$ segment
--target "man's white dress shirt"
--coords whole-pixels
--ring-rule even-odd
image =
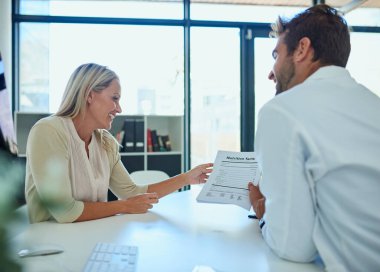
[[[279,256],[290,260],[304,262],[313,260],[318,253],[321,257],[328,271],[380,271],[380,98],[354,80],[346,69],[334,66],[327,66],[319,69],[302,83],[272,99],[260,111],[255,147],[263,175],[260,188],[266,199],[265,225],[262,230],[265,241]]]

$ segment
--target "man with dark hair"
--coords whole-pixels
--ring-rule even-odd
[[[380,267],[380,130],[380,99],[368,89],[356,82],[345,68],[350,52],[350,41],[349,30],[345,21],[336,10],[326,5],[317,5],[306,10],[288,21],[281,18],[272,27],[272,34],[278,38],[273,54],[275,62],[268,79],[275,81],[277,96],[267,103],[260,111],[255,146],[262,173],[262,179],[257,187],[251,183],[248,185],[253,208],[260,221],[263,237],[271,249],[282,258],[299,262],[313,261],[319,255],[324,263],[327,271],[378,271]]]

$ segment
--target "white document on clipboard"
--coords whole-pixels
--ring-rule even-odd
[[[254,152],[241,152],[219,151],[218,152],[214,163],[213,170],[198,196],[197,197],[198,202],[229,204],[234,204],[250,211],[251,205],[249,198],[248,182],[252,182],[257,186],[261,175],[256,157]]]

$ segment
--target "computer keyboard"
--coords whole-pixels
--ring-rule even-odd
[[[134,246],[122,245],[110,243],[97,243],[93,249],[84,269],[83,272],[117,272],[121,271],[126,272],[135,272],[137,264],[138,247]]]

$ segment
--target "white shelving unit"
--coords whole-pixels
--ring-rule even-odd
[[[144,124],[144,150],[141,152],[121,152],[122,161],[129,172],[133,172],[139,170],[160,170],[165,172],[170,176],[177,175],[183,171],[183,152],[184,148],[183,139],[183,116],[177,116],[142,115],[118,115],[114,120],[110,132],[114,135],[124,129],[124,122],[126,118],[130,118],[142,120]],[[20,157],[25,157],[27,138],[30,130],[35,123],[40,119],[49,116],[49,113],[37,113],[15,112],[15,124],[18,147]],[[147,152],[147,128],[152,130],[156,130],[158,135],[169,135],[171,144],[172,151],[158,152]]]
[[[144,152],[121,152],[122,159],[128,171],[132,172],[138,170],[160,170],[165,172],[170,176],[177,175],[183,171],[183,152],[184,148],[183,139],[183,116],[171,116],[149,115],[118,115],[114,120],[110,131],[114,135],[123,129],[125,118],[139,119],[143,120],[144,126]],[[147,129],[156,130],[158,135],[169,135],[171,144],[171,151],[164,151],[148,152],[147,147]],[[143,158],[143,167],[135,166],[135,169],[128,168],[129,157],[138,159],[137,157]]]

